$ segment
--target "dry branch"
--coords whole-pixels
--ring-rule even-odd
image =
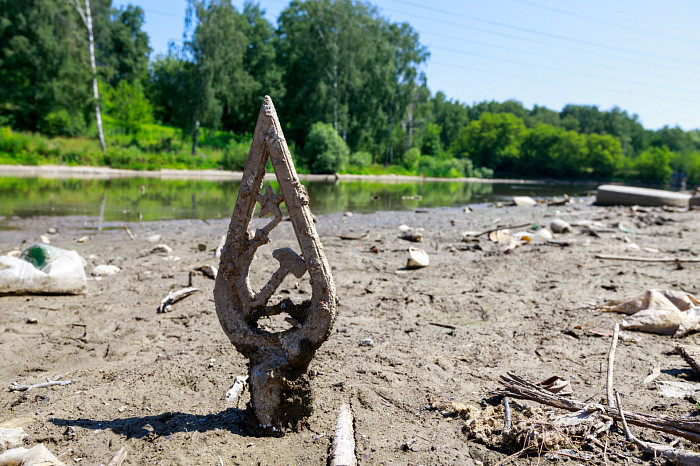
[[[613,260],[633,261],[640,262],[668,262],[677,263],[681,262],[694,263],[700,262],[700,258],[678,257],[664,257],[654,258],[650,257],[628,256],[611,255],[603,254],[596,254],[594,257],[598,259]]]
[[[43,388],[57,385],[61,386],[66,385],[73,383],[73,380],[60,380],[71,372],[68,372],[53,379],[47,378],[46,382],[28,385],[22,385],[15,382],[11,383],[9,387],[10,391],[26,391],[37,388]]]
[[[126,448],[123,447],[114,455],[108,464],[108,466],[121,466],[124,461],[126,460],[127,456],[127,452]]]
[[[355,466],[357,463],[354,450],[355,446],[353,423],[353,416],[348,404],[344,403],[341,407],[339,416],[337,421],[333,443],[333,450],[330,462],[330,466]]]
[[[682,356],[684,360],[688,363],[698,376],[700,376],[700,347],[687,345],[677,345],[675,349],[676,353]]]
[[[634,436],[629,429],[621,406],[619,393],[615,391],[615,396],[619,414],[625,435],[628,441],[632,442],[649,454],[651,454],[655,457],[661,456],[667,459],[673,464],[684,466],[696,466],[700,465],[700,455],[696,452],[688,452],[681,449],[677,449],[670,446],[641,441]]]
[[[565,398],[542,389],[512,373],[508,373],[507,376],[502,376],[501,381],[505,388],[501,391],[501,395],[530,400],[569,411],[578,411],[583,409],[589,404],[576,400]],[[626,420],[631,424],[672,434],[700,444],[700,420],[693,420],[677,419],[640,413],[625,412]],[[622,421],[618,410],[608,406],[599,407],[609,416],[615,420]]]
[[[615,400],[613,396],[613,368],[614,364],[615,352],[617,345],[619,334],[620,328],[618,323],[616,323],[614,328],[614,332],[608,357],[608,361],[606,383],[606,387],[607,401],[609,406],[613,408],[615,407]]]

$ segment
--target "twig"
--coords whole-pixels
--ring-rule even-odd
[[[594,257],[598,259],[615,260],[631,261],[642,262],[670,262],[677,263],[682,262],[695,263],[700,262],[700,258],[676,257],[667,257],[653,258],[649,257],[629,256],[608,255],[604,254],[596,254]]]
[[[505,418],[505,423],[504,430],[509,430],[511,427],[511,413],[510,404],[507,397],[504,397],[503,400],[504,400]]]
[[[676,345],[675,352],[681,355],[688,365],[695,371],[696,375],[700,375],[700,347],[687,345]]]
[[[124,229],[130,239],[133,240],[135,239],[131,231],[128,226],[124,226]]]
[[[121,466],[124,461],[126,460],[127,456],[127,451],[125,447],[122,447],[112,458],[108,464],[108,466]]]
[[[177,291],[171,292],[162,300],[157,310],[157,313],[162,313],[166,312],[170,310],[171,305],[200,290],[194,287],[187,287]]]
[[[525,223],[525,224],[509,226],[503,226],[487,230],[479,233],[473,236],[474,237],[478,237],[489,233],[506,229],[514,229],[526,227],[532,225],[529,223]]]
[[[218,458],[220,466],[224,466],[223,460],[222,459],[220,455],[219,454]]]
[[[636,438],[631,432],[626,422],[624,413],[621,407],[619,393],[615,391],[615,397],[617,401],[618,412],[622,423],[624,432],[627,440],[635,444],[649,454],[655,457],[662,456],[671,462],[671,464],[676,464],[682,466],[697,466],[700,462],[700,454],[696,452],[682,450],[674,448],[671,446],[642,441]]]
[[[614,328],[613,337],[608,357],[607,375],[606,382],[606,390],[608,406],[614,409],[615,405],[615,401],[613,395],[613,368],[614,364],[615,352],[617,345],[619,334],[620,329],[618,323],[616,323]]]
[[[569,411],[578,411],[590,406],[586,403],[557,395],[539,387],[509,372],[506,376],[502,376],[501,381],[505,388],[500,394],[506,396],[523,399],[527,399],[551,406]],[[700,421],[671,418],[641,413],[625,412],[626,419],[631,424],[664,432],[696,442],[700,444]],[[617,409],[606,406],[599,407],[609,416],[615,420],[621,420]]]
[[[333,449],[330,464],[330,466],[356,466],[357,463],[354,450],[355,444],[353,426],[353,416],[348,404],[344,403],[341,407],[339,416],[337,421],[333,443]]]
[[[11,383],[9,387],[10,391],[26,391],[37,388],[43,388],[57,385],[61,386],[66,385],[73,383],[73,380],[59,380],[71,373],[72,372],[68,372],[53,379],[47,378],[46,382],[28,385],[22,385],[15,382]]]
[[[438,322],[429,322],[429,325],[431,325],[443,328],[454,330],[456,329],[456,327],[452,325],[440,323]]]

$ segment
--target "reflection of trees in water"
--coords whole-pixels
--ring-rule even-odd
[[[84,215],[97,216],[103,193],[107,195],[105,221],[135,221],[141,212],[143,220],[229,217],[235,204],[240,183],[235,181],[171,180],[151,178],[122,178],[103,180],[24,178],[0,178],[0,216],[61,215]],[[485,202],[515,195],[529,195],[535,197],[550,197],[566,193],[575,194],[590,188],[572,185],[532,185],[450,182],[413,182],[391,183],[369,182],[305,182],[310,195],[312,211],[319,214],[342,211],[367,212],[386,210],[410,210],[423,207],[451,206]],[[274,190],[280,192],[277,182],[269,182]],[[196,209],[193,203],[193,195],[196,199]]]

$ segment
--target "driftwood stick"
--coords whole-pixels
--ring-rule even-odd
[[[504,430],[506,431],[510,429],[511,428],[512,420],[511,413],[510,404],[507,397],[502,398],[504,402],[505,418],[505,423]]]
[[[22,385],[15,382],[11,383],[9,387],[10,391],[27,391],[33,389],[39,388],[43,388],[57,385],[62,386],[74,383],[72,380],[56,380],[48,380],[45,382],[35,384],[27,385]]]
[[[627,424],[624,413],[621,407],[619,393],[615,392],[616,401],[619,414],[627,440],[635,444],[647,453],[655,457],[662,456],[674,464],[682,466],[695,466],[700,465],[700,454],[696,452],[682,450],[665,445],[642,441],[636,438],[631,432]]]
[[[696,375],[700,376],[700,347],[688,345],[677,345],[675,348],[675,352],[682,356],[688,365],[695,371]]]
[[[611,344],[610,350],[608,356],[608,361],[606,383],[606,387],[607,401],[609,406],[613,408],[615,407],[615,400],[613,396],[613,368],[614,364],[615,352],[617,345],[619,334],[620,329],[618,323],[616,323],[614,328],[613,337]]]
[[[640,262],[671,262],[675,263],[682,262],[695,263],[700,262],[700,258],[676,257],[667,257],[653,258],[649,257],[629,256],[610,255],[604,254],[596,254],[594,257],[598,259],[613,260],[633,261]]]
[[[344,403],[341,407],[339,416],[337,421],[333,443],[333,450],[330,463],[330,466],[356,466],[357,463],[355,455],[355,445],[353,425],[353,416],[348,404]]]
[[[531,223],[526,223],[524,224],[508,226],[502,226],[483,231],[473,236],[473,237],[477,237],[488,234],[492,232],[508,229],[514,229],[526,227],[531,225]]]
[[[506,388],[500,393],[505,396],[511,396],[515,398],[526,399],[569,411],[578,411],[585,408],[589,404],[576,400],[568,399],[545,390],[509,372],[506,376],[501,376],[501,382]],[[633,425],[649,428],[678,436],[700,444],[700,421],[694,420],[677,419],[641,413],[625,412],[627,422]],[[607,406],[601,406],[602,411],[615,420],[622,421],[618,410]]]
[[[108,466],[121,466],[124,461],[126,460],[127,456],[127,451],[125,447],[122,447],[112,458],[108,464]]]

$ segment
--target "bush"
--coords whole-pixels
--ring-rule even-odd
[[[345,142],[335,131],[332,125],[319,122],[313,125],[310,132],[305,141],[305,147],[299,159],[302,164],[309,168],[312,173],[325,173],[323,174],[335,173],[341,170],[347,162],[349,155],[349,148]]]
[[[415,147],[412,147],[405,152],[403,156],[403,165],[407,168],[411,170],[415,170],[418,166],[421,158],[421,154],[419,149]]]
[[[114,90],[108,90],[105,101],[108,113],[114,118],[115,122],[122,130],[128,134],[134,134],[138,132],[142,125],[151,122],[152,118],[152,106],[144,94],[141,84],[137,81],[130,83],[126,80],[121,80]]]
[[[350,160],[350,165],[360,168],[370,166],[372,163],[372,156],[369,152],[362,151],[356,152],[351,155]]]
[[[245,167],[250,148],[250,143],[244,142],[238,142],[234,139],[231,139],[224,149],[223,156],[220,161],[220,164],[223,169],[231,171],[242,171]]]
[[[634,165],[638,172],[639,177],[645,181],[657,184],[669,182],[673,172],[670,164],[672,152],[665,147],[661,148],[653,147],[641,153],[636,159]]]
[[[51,136],[76,136],[85,132],[85,121],[82,115],[77,115],[71,114],[66,110],[57,110],[46,115],[41,126],[41,132]]]

